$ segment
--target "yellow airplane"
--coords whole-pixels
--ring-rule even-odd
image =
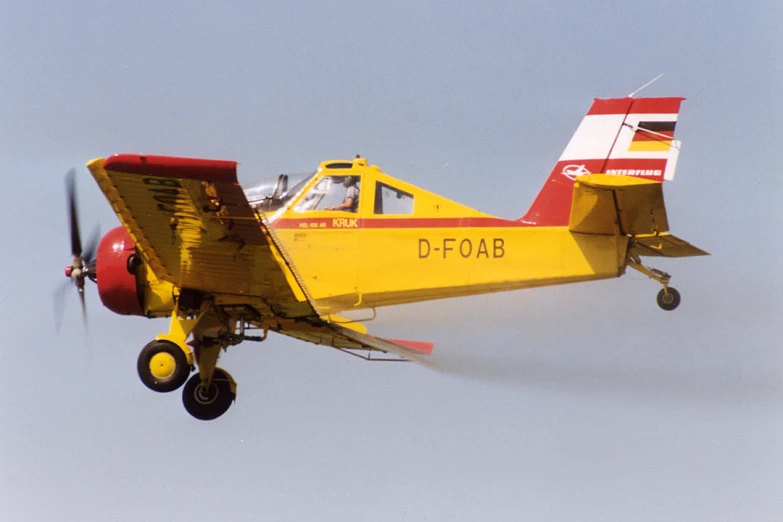
[[[228,372],[215,366],[221,351],[243,341],[264,341],[270,331],[375,360],[389,360],[392,356],[427,364],[433,343],[380,338],[367,333],[364,324],[336,315],[347,311],[484,293],[618,277],[630,266],[663,285],[656,301],[663,310],[673,310],[680,302],[680,294],[669,285],[670,275],[642,264],[642,256],[685,257],[707,253],[670,234],[661,185],[673,177],[681,144],[672,137],[682,98],[637,98],[595,99],[526,215],[513,221],[488,215],[392,177],[362,158],[323,162],[313,174],[283,175],[242,188],[237,181],[236,162],[123,153],[90,161],[87,166],[122,224],[82,250],[75,200],[73,173],[68,178],[73,262],[66,270],[84,302],[85,279],[95,280],[103,304],[118,314],[170,318],[169,328],[141,350],[137,367],[142,383],[156,392],[170,392],[182,386],[185,410],[198,419],[211,420],[225,413],[236,397],[236,383]]]

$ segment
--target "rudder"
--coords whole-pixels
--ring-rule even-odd
[[[567,226],[569,222],[575,177],[585,174],[598,173],[626,175],[662,182],[673,179],[681,143],[673,139],[680,105],[684,98],[678,97],[656,98],[630,98],[596,99],[575,132],[527,213],[519,221],[536,226]]]

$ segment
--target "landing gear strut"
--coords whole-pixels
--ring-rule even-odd
[[[657,302],[660,308],[666,311],[671,311],[675,309],[679,306],[681,300],[680,293],[674,288],[668,285],[671,277],[668,273],[662,271],[654,268],[650,268],[641,263],[639,256],[631,251],[628,258],[627,265],[661,283],[663,287],[657,296]]]
[[[186,410],[194,417],[201,420],[213,420],[226,412],[236,398],[236,383],[229,373],[216,366],[221,351],[244,340],[263,341],[266,337],[266,329],[263,336],[246,336],[243,316],[239,314],[239,333],[233,333],[229,326],[231,316],[220,317],[220,311],[212,308],[212,304],[199,295],[199,299],[192,299],[191,293],[182,293],[186,298],[179,301],[172,312],[169,333],[158,335],[156,339],[143,348],[139,356],[137,367],[140,378],[147,387],[158,392],[169,392],[179,388],[184,384],[182,400]],[[191,370],[197,366],[199,372],[188,379]],[[190,343],[185,343],[192,333],[194,341]]]

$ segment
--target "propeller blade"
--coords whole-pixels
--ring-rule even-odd
[[[66,295],[72,285],[71,281],[65,281],[56,288],[53,294],[53,307],[55,319],[55,324],[56,332],[59,333],[62,325],[65,309],[67,304]]]
[[[66,191],[68,200],[70,224],[70,234],[72,254],[75,257],[81,257],[82,251],[81,239],[79,229],[75,185],[75,169],[71,168],[66,175]]]
[[[81,306],[82,313],[83,325],[86,330],[88,327],[88,319],[86,306],[85,299],[85,295],[84,288],[79,288],[79,294]]]
[[[85,282],[87,278],[97,283],[96,260],[96,254],[100,236],[100,230],[98,226],[87,240],[86,249],[83,250],[78,217],[78,208],[76,190],[75,169],[71,168],[65,175],[65,184],[69,217],[69,228],[72,258],[72,265],[66,268],[65,275],[71,280],[54,291],[54,307],[56,328],[58,332],[62,323],[65,305],[65,293],[71,284],[76,287],[79,296],[84,326],[87,330],[88,324],[85,296]]]
[[[97,224],[94,230],[87,242],[82,256],[85,266],[94,268],[96,257],[95,257],[100,237],[100,228]],[[92,273],[91,269],[90,273]]]

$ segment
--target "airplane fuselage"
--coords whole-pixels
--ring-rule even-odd
[[[319,310],[329,314],[348,309],[394,305],[418,301],[616,277],[624,271],[628,238],[620,235],[573,234],[567,227],[533,227],[521,222],[492,217],[386,175],[377,168],[358,164],[349,169],[327,169],[326,163],[289,204],[267,218],[281,246],[296,268],[300,281]],[[335,191],[344,190],[338,181],[346,175],[360,180],[360,200],[357,212],[326,210],[313,203],[302,205],[325,178],[332,178]]]

